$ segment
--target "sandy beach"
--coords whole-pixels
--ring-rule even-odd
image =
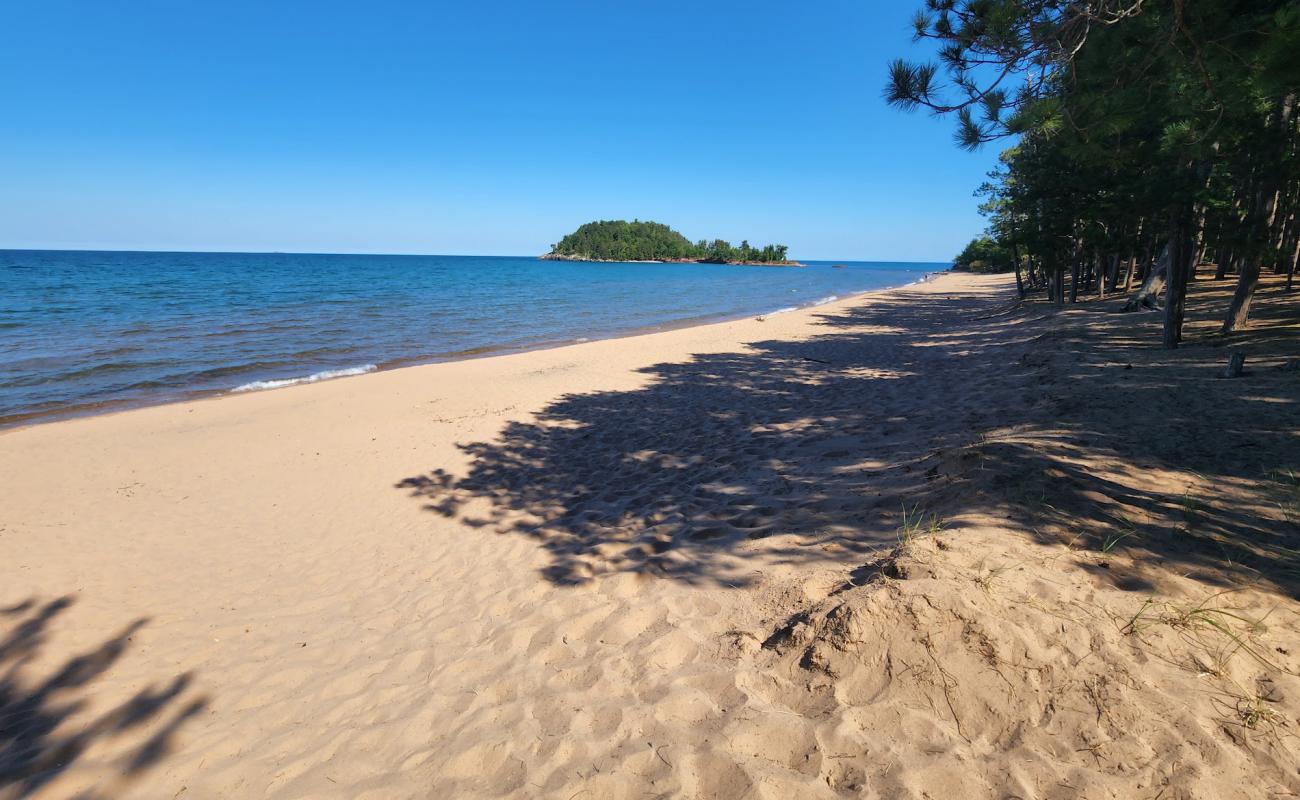
[[[1255,328],[1231,346],[1249,354],[1246,378],[1219,380],[1228,349],[1196,338],[1211,329],[1228,287],[1194,286],[1187,346],[1170,355],[1153,346],[1154,315],[1110,313],[1120,300],[1055,311],[1041,303],[1017,304],[1011,277],[944,274],[931,281],[766,317],[149,408],[0,432],[0,797],[278,798],[510,797],[1249,798],[1300,794],[1300,605],[1296,599],[1300,483],[1282,470],[1300,468],[1300,375],[1278,368],[1295,355],[1300,329],[1269,283],[1256,301]],[[1176,409],[1159,400],[1180,386]]]

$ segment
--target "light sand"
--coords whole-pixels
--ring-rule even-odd
[[[1264,468],[1300,466],[1299,376],[1274,369],[1297,329],[1276,326],[1248,341],[1250,380],[1212,380],[1222,349],[1188,347],[1172,360],[1145,346],[1150,317],[1013,307],[1006,277],[943,275],[935,281],[785,314],[495,358],[421,367],[0,432],[0,796],[215,797],[1261,797],[1299,791],[1296,738],[1300,692],[1294,552],[1300,489]],[[1177,418],[1200,427],[1184,442],[1165,435]]]

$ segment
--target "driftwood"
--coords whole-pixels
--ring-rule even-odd
[[[1154,309],[1158,307],[1158,299],[1165,286],[1168,277],[1169,257],[1169,248],[1167,244],[1155,265],[1151,267],[1138,290],[1125,304],[1121,310],[1127,312],[1143,309]]]

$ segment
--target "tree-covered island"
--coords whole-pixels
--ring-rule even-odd
[[[690,242],[686,237],[666,225],[657,222],[616,220],[591,222],[583,225],[553,246],[551,252],[540,257],[545,260],[605,261],[645,261],[714,263],[792,266],[803,266],[799,262],[788,260],[786,245],[751,246],[746,240],[736,247],[723,240]]]

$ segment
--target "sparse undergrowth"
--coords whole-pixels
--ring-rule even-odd
[[[1268,631],[1267,620],[1273,610],[1258,616],[1253,616],[1247,608],[1228,604],[1226,600],[1240,590],[1230,589],[1214,593],[1196,602],[1177,602],[1149,597],[1131,617],[1120,625],[1120,631],[1140,640],[1157,626],[1165,626],[1179,633],[1188,646],[1187,653],[1192,665],[1199,671],[1219,677],[1227,675],[1233,659],[1240,653],[1248,656],[1269,670],[1284,671],[1268,654],[1268,648],[1259,638]]]
[[[1271,470],[1267,475],[1270,486],[1270,492],[1285,521],[1290,524],[1300,525],[1300,476],[1293,469],[1285,468]]]
[[[918,504],[909,509],[905,503],[902,507],[901,521],[898,531],[898,538],[899,544],[904,546],[912,544],[918,537],[935,535],[943,529],[945,522],[939,515],[924,511]]]

